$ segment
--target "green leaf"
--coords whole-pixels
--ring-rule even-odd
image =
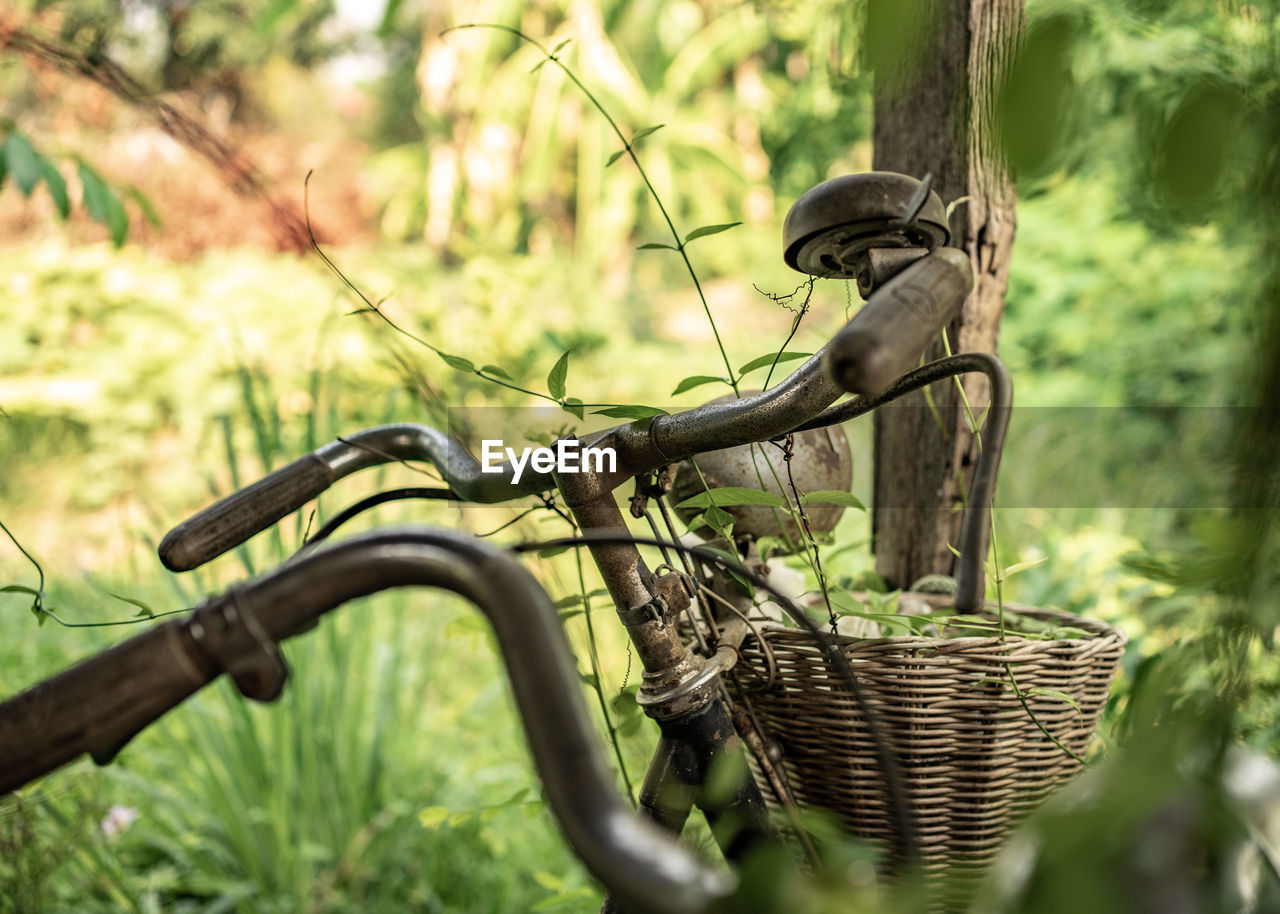
[[[0,593],[20,593],[37,597],[42,596],[39,590],[21,585],[8,585],[0,588]]]
[[[68,218],[70,210],[70,204],[65,180],[55,166],[46,159],[40,158],[40,169],[60,217],[64,219]]]
[[[732,515],[717,506],[712,506],[702,513],[698,518],[727,540],[731,540],[734,523]]]
[[[547,387],[551,396],[558,400],[563,399],[565,395],[569,355],[572,350],[566,350],[560,357],[547,376]]]
[[[637,250],[650,250],[663,249],[677,251],[678,247],[668,244],[652,242],[638,246]]]
[[[810,357],[814,353],[804,352],[771,352],[751,360],[739,369],[739,375],[744,375],[759,368],[772,365],[776,362],[780,363]]]
[[[109,591],[108,595],[115,599],[132,605],[138,608],[140,611],[137,617],[155,618],[156,613],[152,608],[141,600],[120,595]]]
[[[1005,580],[1021,572],[1040,565],[1048,561],[1048,555],[1038,559],[1017,563],[1003,570],[1003,579]]]
[[[955,625],[959,626],[983,628],[998,628],[999,626],[997,621],[985,617],[972,614],[957,614],[945,618],[945,624],[949,626]]]
[[[430,806],[421,810],[418,814],[418,819],[423,827],[429,829],[434,829],[446,822],[451,817],[451,812],[446,807],[440,806]]]
[[[530,69],[529,73],[532,74],[536,73],[545,66],[548,61],[548,58],[542,58]]]
[[[127,214],[119,197],[108,189],[107,194],[108,217],[107,223],[114,246],[118,248],[122,246],[127,237],[129,223]]]
[[[125,191],[126,195],[137,204],[144,217],[153,228],[159,228],[162,224],[162,220],[148,197],[135,186],[130,186]]]
[[[449,354],[439,350],[434,350],[439,357],[447,364],[451,367],[457,370],[467,372],[475,372],[475,365],[469,360],[465,358]]]
[[[633,144],[639,140],[650,135],[663,127],[665,124],[658,124],[642,128],[633,135],[631,142]]]
[[[819,503],[832,504],[866,511],[865,506],[860,500],[850,493],[840,490],[821,490],[801,495],[801,504],[805,505]]]
[[[501,379],[508,380],[512,380],[511,376],[499,366],[491,365],[485,365],[479,371]]]
[[[1060,690],[1044,687],[1035,687],[1024,690],[1024,695],[1029,695],[1042,696],[1064,702],[1073,708],[1080,716],[1083,720],[1083,712],[1081,707],[1077,701],[1070,695]]]
[[[568,550],[569,546],[564,545],[562,546],[549,547],[539,551],[538,556],[542,558],[549,558],[563,553]]]
[[[632,685],[621,689],[610,701],[610,705],[613,711],[624,715],[634,713],[638,710],[637,694],[638,686]]]
[[[674,396],[703,385],[705,384],[718,382],[728,384],[727,380],[721,377],[716,376],[696,375],[682,379],[670,395]]]
[[[1069,626],[1054,626],[1043,633],[1044,640],[1073,640],[1086,639],[1096,637],[1096,633],[1091,632],[1077,627]]]
[[[587,673],[579,672],[579,678],[581,682],[595,690],[599,690],[599,678],[593,673]]]
[[[829,596],[832,606],[840,616],[847,616],[864,619],[885,626],[902,628],[912,635],[923,635],[927,626],[933,624],[934,620],[928,616],[904,616],[900,614],[868,611],[864,605],[850,595],[833,591]]]
[[[8,171],[12,176],[15,183],[26,197],[30,197],[41,176],[41,158],[24,137],[15,132],[11,132],[5,144],[4,152]]]
[[[617,727],[618,733],[624,736],[633,736],[640,732],[643,724],[646,719],[646,715],[641,712],[637,712],[621,719]]]
[[[394,34],[397,18],[405,0],[387,0],[381,19],[375,30],[376,37],[384,40]]]
[[[549,911],[564,907],[578,901],[587,900],[598,902],[594,889],[587,886],[580,886],[574,889],[561,891],[540,901],[529,909],[530,914],[540,914],[544,911]]]
[[[559,42],[553,49],[550,56],[554,57],[563,49],[572,42],[573,38],[566,38]]]
[[[759,505],[784,508],[788,505],[780,494],[742,487],[722,487],[699,493],[679,503],[676,508],[706,508],[711,506],[726,507],[740,505]]]
[[[530,788],[519,788],[513,795],[506,800],[496,805],[496,808],[503,809],[513,807],[524,802],[530,796]]]
[[[754,596],[755,591],[751,581],[742,573],[746,570],[740,558],[719,548],[711,546],[702,546],[700,548],[715,555],[724,561],[721,567],[742,586],[748,595]],[[691,530],[694,525],[690,524]]]
[[[577,607],[582,607],[584,600],[589,601],[594,598],[608,595],[608,591],[601,588],[597,588],[584,595],[576,593],[567,595],[557,600],[555,604],[556,608]]]
[[[563,410],[574,415],[580,420],[585,418],[585,409],[581,400],[576,398],[565,398],[562,407]]]
[[[606,169],[612,165],[628,151],[624,148],[613,153],[606,162]]]
[[[640,405],[621,405],[592,411],[592,415],[601,415],[612,418],[631,419],[644,419],[667,414],[665,410],[659,408]]]
[[[108,227],[114,244],[118,247],[122,245],[127,234],[128,220],[120,200],[107,186],[93,169],[82,160],[78,164],[78,173],[82,188],[85,204],[92,218]]]
[[[81,160],[78,164],[78,174],[82,187],[82,193],[85,206],[92,218],[104,223],[107,217],[106,189],[105,185],[95,171]]]
[[[686,237],[684,243],[687,244],[695,239],[712,235],[718,234],[734,227],[743,224],[740,222],[732,222],[734,223],[719,224],[703,226],[692,230]]]

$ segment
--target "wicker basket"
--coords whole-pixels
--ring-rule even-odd
[[[1034,640],[1010,634],[1004,642],[994,637],[927,638],[914,636],[867,639],[838,638],[900,759],[910,796],[927,872],[960,892],[994,857],[1011,826],[1080,768],[1079,763],[1045,736],[1008,685],[1007,663],[1039,722],[1065,746],[1081,756],[1088,748],[1126,640],[1111,626],[1055,611],[1008,605],[1022,615],[1089,632],[1091,636],[1065,640]],[[834,811],[850,833],[892,847],[893,826],[872,736],[852,695],[834,674],[809,633],[771,624],[745,644],[737,670],[767,738],[781,749],[783,771],[800,805]]]

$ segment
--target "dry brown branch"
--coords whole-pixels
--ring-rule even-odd
[[[50,65],[68,75],[88,79],[148,116],[173,138],[209,162],[223,182],[236,193],[252,202],[267,220],[279,249],[301,254],[311,250],[305,218],[296,206],[272,193],[267,180],[246,158],[196,120],[155,95],[114,61],[104,55],[88,56],[5,21],[0,21],[0,51],[10,51],[30,60]]]

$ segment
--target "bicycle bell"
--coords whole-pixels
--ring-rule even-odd
[[[794,500],[783,448],[770,441],[709,452],[696,457],[697,471],[687,459],[677,465],[670,496],[674,504],[703,492],[703,478],[711,489],[726,487],[762,488],[766,491]],[[847,437],[841,427],[837,425],[793,434],[790,470],[797,491],[801,493],[825,490],[849,491],[852,483],[852,457]],[[787,511],[766,506],[740,505],[723,508],[734,518],[734,536],[776,537],[783,543],[773,554],[800,552],[803,533]],[[832,532],[845,507],[828,503],[815,503],[806,507],[810,530],[816,534]],[[677,509],[677,514],[688,524],[702,509]],[[706,540],[716,535],[709,527],[699,526],[696,531]],[[734,399],[733,394],[710,401],[709,405]]]
[[[867,298],[876,287],[917,259],[950,240],[946,210],[939,196],[932,191],[932,177],[928,175],[922,180],[893,172],[870,172],[833,178],[808,190],[791,206],[784,223],[784,260],[791,268],[818,277],[857,278],[860,294]]]

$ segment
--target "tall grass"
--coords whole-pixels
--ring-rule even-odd
[[[177,910],[267,912],[371,910],[475,911],[528,910],[550,899],[566,910],[599,904],[581,869],[559,840],[537,791],[500,666],[472,608],[438,593],[421,591],[376,596],[326,618],[315,631],[284,645],[292,677],[278,703],[260,708],[245,701],[228,680],[219,682],[143,735],[110,768],[86,776],[83,764],[49,779],[21,806],[0,809],[0,845],[11,851],[0,868],[0,911],[88,910]],[[336,434],[328,402],[313,395],[310,414],[289,421],[280,415],[269,376],[242,364],[238,370],[242,407],[217,423],[230,483],[236,487]],[[312,521],[306,513],[236,551],[243,574],[252,575],[287,558]],[[220,589],[216,572],[171,581],[184,605],[194,605],[206,589]],[[116,834],[106,825],[111,805],[138,817]],[[444,823],[419,818],[426,808],[449,810]],[[380,421],[398,419],[396,399],[388,397]],[[309,389],[320,392],[324,381],[313,371]],[[67,849],[66,860],[50,854],[53,847]]]

